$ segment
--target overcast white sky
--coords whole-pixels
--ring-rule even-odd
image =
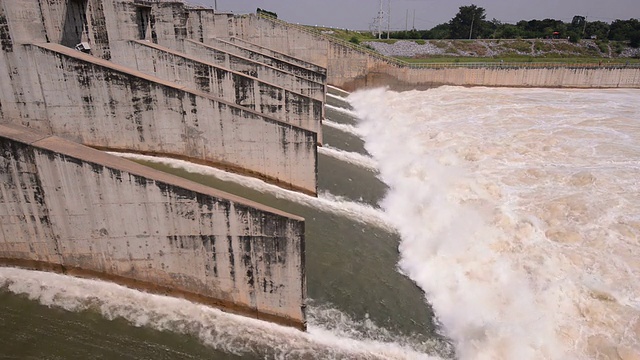
[[[487,21],[495,18],[503,22],[514,23],[520,20],[552,18],[570,22],[574,15],[588,16],[588,21],[602,20],[609,23],[616,19],[640,18],[640,0],[478,0],[474,1],[454,0],[383,0],[384,13],[388,11],[387,2],[391,2],[391,30],[404,30],[405,26],[412,27],[415,13],[415,27],[420,30],[429,29],[454,17],[460,6],[475,4],[486,9]],[[311,25],[345,28],[356,30],[367,30],[379,11],[379,0],[186,0],[191,3],[213,7],[216,1],[218,10],[239,13],[254,13],[257,7],[278,13],[279,18],[289,22]]]

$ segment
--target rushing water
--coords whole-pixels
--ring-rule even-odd
[[[362,123],[357,126],[380,170],[380,177],[391,188],[381,206],[401,234],[400,268],[424,290],[447,335],[454,341],[459,358],[500,359],[581,358],[638,359],[640,353],[640,90],[497,89],[444,87],[427,91],[399,93],[381,90],[352,94],[351,101]]]
[[[377,359],[462,358],[467,359],[588,359],[593,358],[634,359],[640,356],[640,183],[640,91],[632,90],[499,89],[444,87],[430,90],[398,93],[381,89],[358,92],[345,99],[334,94],[328,97],[324,135],[325,146],[319,150],[319,198],[314,198],[268,185],[260,181],[181,161],[132,156],[136,161],[306,217],[309,329],[307,333],[229,314],[182,300],[147,294],[107,283],[16,269],[0,268],[0,357],[15,358],[84,359],[89,358],[226,359],[247,358],[310,359],[314,358]]]

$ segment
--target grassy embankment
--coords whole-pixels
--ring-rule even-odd
[[[428,43],[445,53],[438,55],[427,55],[423,54],[410,57],[395,57],[401,60],[414,64],[427,63],[447,63],[514,62],[593,64],[640,64],[640,58],[618,57],[626,48],[626,44],[621,42],[584,40],[576,44],[563,40],[521,39],[489,39],[485,40],[406,40],[412,41],[419,45],[424,45]],[[358,44],[366,42],[382,42],[392,44],[398,41],[397,39],[375,39],[371,33],[354,31],[344,29],[324,28],[313,27],[313,29],[342,40]]]

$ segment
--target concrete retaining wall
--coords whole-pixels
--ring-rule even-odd
[[[304,271],[304,223],[301,218],[259,205],[59,138],[36,133],[31,130],[13,125],[0,124],[0,263],[64,272],[70,274],[96,277],[151,291],[181,296],[238,313],[304,329],[305,325],[303,302],[306,294]]]
[[[219,66],[201,61],[197,58],[152,43],[140,41],[131,41],[130,50],[135,56],[135,64],[139,71],[165,79],[190,88],[209,93],[214,96],[273,117],[293,125],[321,134],[321,122],[324,111],[324,102],[291,91],[281,87],[241,73],[228,70]]]
[[[196,91],[185,90],[176,84],[133,71],[59,45],[45,44],[31,47],[28,59],[40,80],[38,86],[30,87],[42,92],[32,102],[24,104],[27,113],[11,120],[93,147],[177,157],[218,166],[229,170],[252,175],[288,188],[311,194],[316,194],[316,147],[317,137],[315,133],[280,121]],[[34,122],[32,116],[40,117]]]
[[[402,67],[378,61],[373,67],[366,61],[361,60],[340,65],[343,76],[333,78],[334,83],[338,86],[347,90],[352,90],[360,88],[387,86],[396,90],[423,89],[444,85],[471,86],[518,87],[586,88],[640,88],[640,68],[610,67],[534,67],[498,67],[494,66],[470,68],[414,68]],[[361,74],[354,74],[358,68]]]

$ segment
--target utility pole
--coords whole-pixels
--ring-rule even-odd
[[[214,0],[214,12],[217,12],[217,0]]]
[[[413,11],[413,19],[412,30],[415,30],[415,8]]]
[[[408,32],[408,8],[406,11],[405,26],[405,32]]]
[[[378,13],[378,39],[381,39],[382,37],[382,20],[383,14],[383,0],[380,0],[379,3],[380,9]]]
[[[472,15],[472,20],[470,30],[469,36],[469,40],[473,39],[472,38],[472,34],[473,26],[475,18],[475,10]]]
[[[582,37],[584,38],[586,30],[587,20],[588,16],[585,16],[583,28]]]
[[[390,25],[391,7],[391,0],[388,0],[388,4],[387,21],[387,39],[390,39]]]

